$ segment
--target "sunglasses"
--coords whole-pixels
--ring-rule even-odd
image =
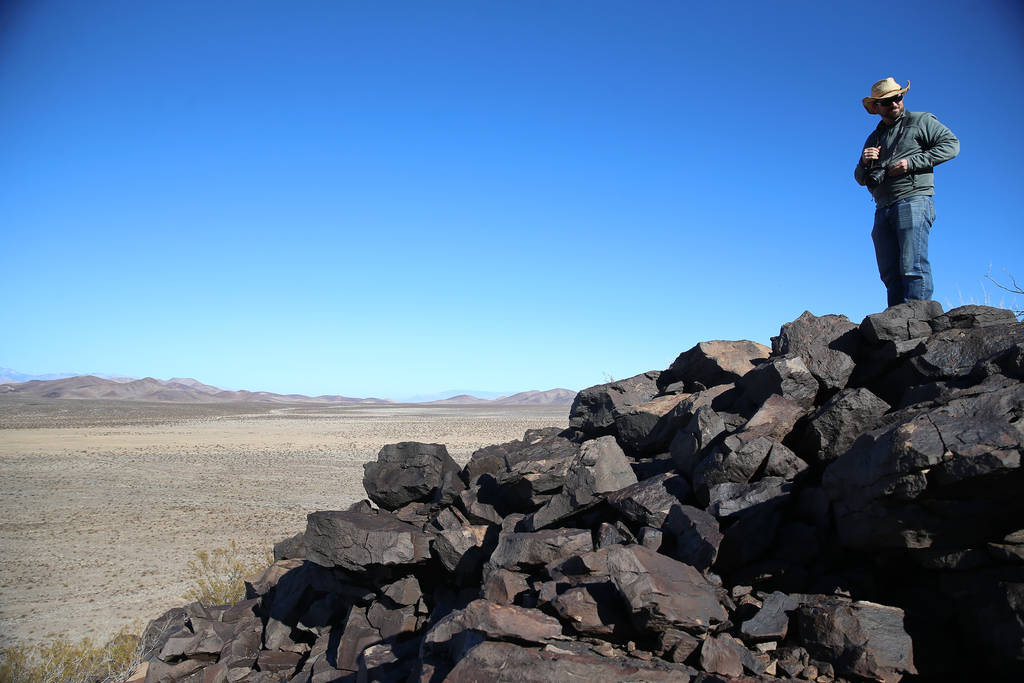
[[[901,102],[903,99],[903,94],[883,99],[876,100],[876,104],[880,106],[888,106],[897,103]]]

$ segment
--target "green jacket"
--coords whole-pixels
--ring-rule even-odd
[[[904,158],[908,159],[908,171],[905,175],[891,177],[886,174],[880,184],[870,190],[878,207],[883,208],[901,199],[913,196],[934,195],[934,167],[957,156],[960,147],[958,138],[932,114],[925,112],[906,112],[891,126],[882,121],[868,137],[863,147],[881,147],[879,159],[868,166],[859,161],[854,173],[856,181],[861,185],[867,185],[871,168],[886,168],[894,162]]]

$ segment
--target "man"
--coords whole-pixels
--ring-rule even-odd
[[[933,292],[932,274],[928,256],[929,233],[935,217],[933,167],[953,158],[959,153],[959,142],[956,136],[930,113],[905,111],[903,99],[911,84],[902,87],[891,77],[875,83],[862,103],[868,113],[880,115],[881,121],[867,139],[855,172],[855,181],[868,187],[877,203],[872,234],[880,276],[887,290],[888,306],[911,300],[930,299]]]

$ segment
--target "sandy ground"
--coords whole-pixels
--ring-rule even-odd
[[[139,627],[172,606],[184,604],[183,593],[191,586],[186,567],[197,551],[228,547],[233,540],[242,552],[256,556],[277,541],[304,529],[310,511],[343,508],[362,498],[362,463],[373,459],[384,444],[405,441],[442,442],[461,464],[479,447],[522,437],[525,429],[567,424],[567,406],[275,406],[269,405],[193,406],[62,400],[20,403],[0,398],[0,645],[49,639],[57,635],[102,641],[127,624]]]

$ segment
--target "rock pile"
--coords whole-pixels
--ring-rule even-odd
[[[1024,327],[1007,311],[970,305],[945,313],[936,302],[912,302],[869,316],[858,326],[842,316],[805,314],[783,326],[770,348],[750,342],[707,341],[681,354],[668,369],[583,390],[572,405],[569,430],[531,430],[520,440],[481,449],[460,469],[441,444],[402,443],[386,446],[365,470],[366,499],[347,510],[312,512],[305,532],[276,546],[277,563],[248,584],[249,599],[233,606],[174,609],[151,626],[168,634],[149,668],[146,681],[560,681],[766,681],[792,678],[816,681],[1011,680],[1024,672],[1024,474],[1020,466],[1024,426]]]

